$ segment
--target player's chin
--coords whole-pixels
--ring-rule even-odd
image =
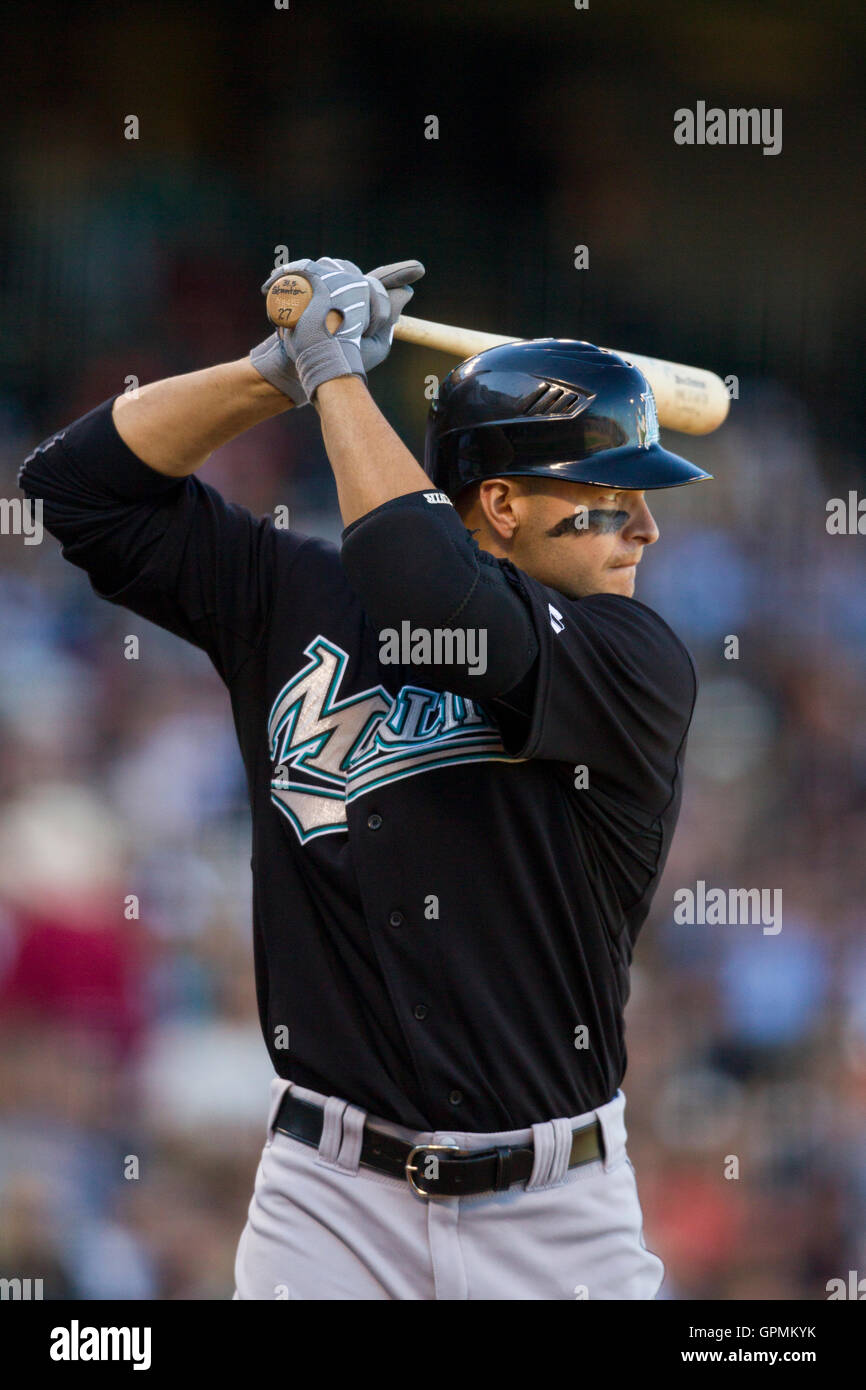
[[[636,564],[609,567],[605,572],[606,584],[605,591],[631,597],[634,593],[636,581]]]

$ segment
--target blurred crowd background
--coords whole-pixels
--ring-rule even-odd
[[[864,348],[862,11],[846,5],[609,3],[583,11],[545,0],[442,0],[433,8],[293,3],[287,11],[266,5],[21,7],[3,67],[0,232],[0,493],[15,498],[18,465],[40,439],[127,385],[243,355],[266,331],[258,288],[276,254],[349,256],[364,267],[417,255],[428,267],[411,312],[521,336],[572,336],[705,365],[737,381],[729,422],[716,436],[667,442],[715,473],[715,483],[656,496],[662,538],[642,567],[638,597],[661,611],[694,652],[701,680],[678,837],[636,955],[628,1022],[627,1118],[650,1246],[666,1261],[666,1299],[825,1299],[828,1279],[866,1273],[866,592],[862,536],[827,534],[827,499],[863,492]],[[123,659],[128,617],[97,598],[48,535],[40,547],[0,535],[0,1277],[42,1277],[46,1298],[225,1299],[262,1141],[270,1070],[255,1011],[250,940],[249,818],[227,696],[203,655],[150,625],[140,661]],[[314,411],[264,425],[214,456],[201,476],[258,514],[288,503],[295,528],[337,539],[340,523]],[[696,103],[783,109],[783,152],[673,145],[673,111]],[[430,384],[451,362],[400,343],[371,379],[372,392],[412,449],[421,451]],[[677,925],[673,894],[697,884],[783,890],[783,927]],[[576,246],[589,247],[589,269],[574,269]],[[139,117],[139,139],[123,138],[127,116]]]

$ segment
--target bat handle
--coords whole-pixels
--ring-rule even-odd
[[[277,279],[269,288],[266,299],[266,310],[269,320],[278,328],[293,329],[312,298],[312,285],[307,278],[292,271]],[[325,321],[327,329],[332,333],[337,330],[342,322],[343,316],[339,310],[331,309],[328,313]]]

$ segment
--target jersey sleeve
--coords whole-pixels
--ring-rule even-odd
[[[691,720],[697,688],[694,666],[685,646],[653,609],[633,599],[605,593],[572,600],[518,570],[511,573],[530,609],[540,650],[532,669],[516,689],[492,707],[507,748],[513,756],[555,760],[587,768],[590,783],[642,806],[656,815],[670,799],[673,771]]]
[[[61,542],[62,556],[86,572],[97,595],[163,627],[205,651],[228,684],[262,639],[271,604],[277,543],[299,547],[306,538],[276,531],[270,519],[258,519],[243,507],[227,502],[217,490],[193,476],[173,479],[147,466],[127,447],[113,424],[110,400],[38,446],[19,471],[19,484],[28,498],[41,504],[44,527]]]

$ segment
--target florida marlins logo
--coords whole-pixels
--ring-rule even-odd
[[[641,403],[636,409],[637,413],[637,423],[638,443],[639,447],[647,447],[659,441],[659,427],[655,397],[650,387],[645,393],[641,393],[639,399]]]
[[[268,724],[269,752],[275,767],[270,789],[272,801],[287,816],[302,843],[318,835],[346,830],[346,804],[383,784],[454,763],[492,760],[518,762],[506,754],[495,726],[471,698],[404,685],[395,698],[380,685],[341,699],[339,693],[349,656],[337,645],[318,635],[304,650],[310,662],[283,687],[270,710]]]

